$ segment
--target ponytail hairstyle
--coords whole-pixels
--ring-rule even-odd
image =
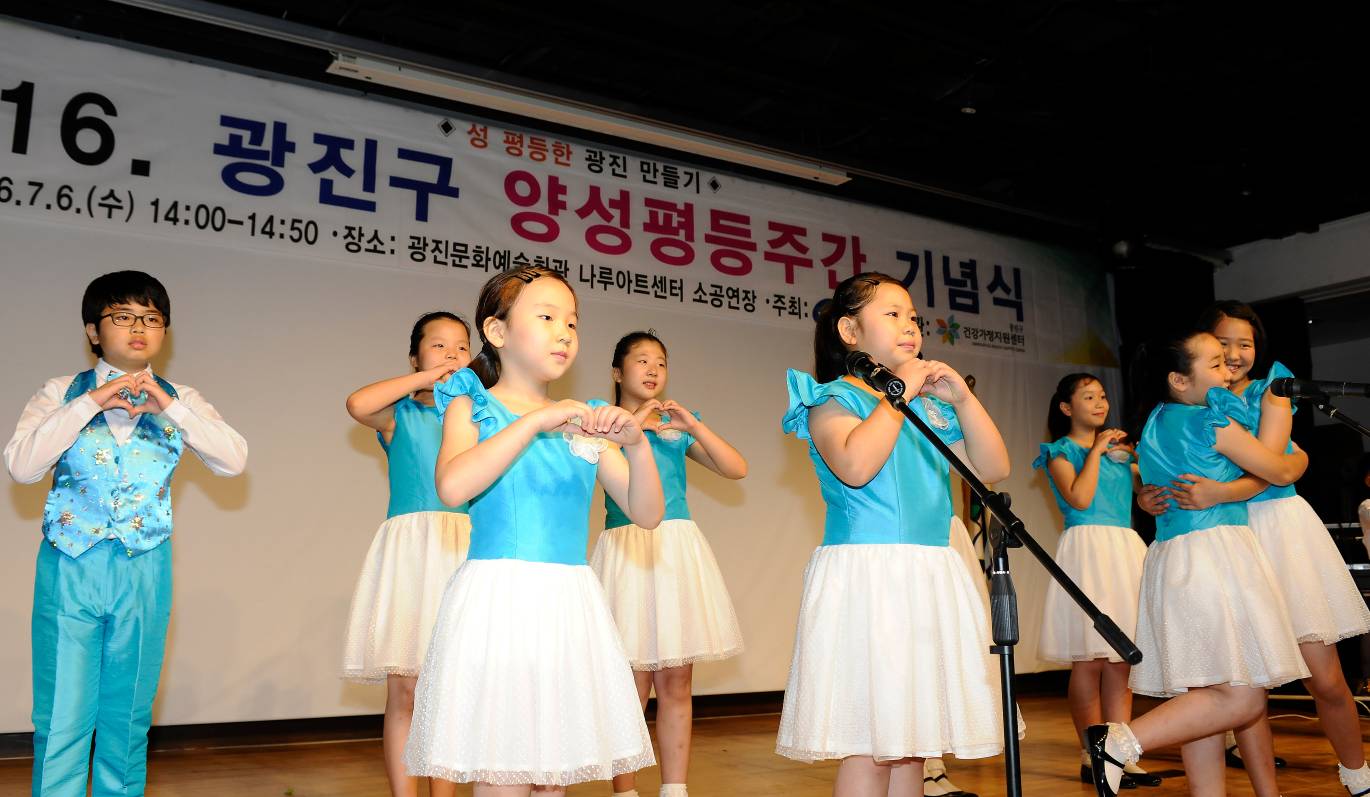
[[[506,322],[510,311],[525,286],[540,278],[552,278],[565,285],[575,298],[574,289],[560,273],[552,269],[539,266],[522,266],[497,274],[485,283],[478,298],[475,320],[475,326],[482,344],[481,349],[468,366],[473,370],[486,388],[492,388],[499,380],[501,368],[498,349],[489,342],[485,330],[485,322],[492,318]]]
[[[1097,382],[1102,385],[1098,377],[1089,373],[1080,372],[1069,374],[1061,379],[1052,396],[1047,415],[1047,427],[1052,442],[1069,434],[1072,428],[1072,418],[1064,413],[1060,408],[1060,403],[1070,404],[1077,389],[1089,382]]]
[[[422,315],[417,319],[412,328],[410,337],[409,354],[410,358],[417,358],[421,341],[425,333],[426,326],[433,321],[444,319],[453,321],[461,325],[466,331],[469,339],[471,330],[469,324],[458,315],[447,311],[432,311]]]
[[[872,300],[880,285],[888,283],[904,288],[903,283],[892,277],[876,271],[852,276],[839,283],[833,296],[818,313],[814,339],[815,375],[818,382],[829,382],[839,378],[847,373],[846,360],[849,350],[842,340],[837,328],[838,322],[845,317],[854,316]]]
[[[631,332],[620,338],[616,345],[613,353],[612,368],[621,369],[631,348],[639,342],[648,341],[653,342],[660,346],[664,355],[668,356],[667,349],[654,330],[649,328],[648,330]],[[621,398],[621,384],[615,381],[614,388],[614,405],[618,405]]]
[[[1210,333],[1203,329],[1193,329],[1144,343],[1136,350],[1130,371],[1136,405],[1133,415],[1136,430],[1140,431],[1152,411],[1158,404],[1174,400],[1168,379],[1171,373],[1192,374],[1194,356],[1191,345],[1196,338]]]
[[[1199,329],[1210,332],[1214,330],[1224,317],[1246,321],[1252,326],[1254,344],[1256,349],[1252,372],[1265,373],[1269,364],[1265,360],[1267,350],[1265,329],[1259,316],[1250,305],[1236,300],[1219,300],[1211,304],[1200,316],[1197,323]]]

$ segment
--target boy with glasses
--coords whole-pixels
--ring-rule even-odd
[[[169,382],[152,372],[151,363],[162,347],[170,321],[169,299],[159,280],[139,271],[121,271],[100,276],[88,286],[82,301],[82,317],[96,366],[79,374],[52,379],[29,401],[3,454],[10,474],[19,483],[37,482],[52,468],[55,476],[45,507],[36,571],[32,624],[34,754],[32,794],[59,797],[85,797],[93,734],[97,735],[91,793],[97,797],[145,793],[147,736],[162,663],[172,595],[170,479],[185,447],[194,450],[214,473],[228,477],[243,472],[247,444],[194,389]]]

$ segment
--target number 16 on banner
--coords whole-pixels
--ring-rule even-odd
[[[114,131],[105,118],[119,116],[114,103],[106,96],[97,92],[81,92],[72,97],[66,104],[62,112],[59,133],[62,146],[68,157],[77,164],[91,166],[103,164],[113,155],[116,141]],[[15,154],[27,154],[30,135],[36,85],[30,81],[22,81],[16,86],[0,91],[0,103],[10,103],[15,106],[14,121],[9,150]],[[137,176],[148,176],[150,172],[150,161],[134,158],[130,165],[130,173]]]

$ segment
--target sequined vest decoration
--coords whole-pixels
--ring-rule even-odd
[[[132,436],[121,447],[100,412],[84,427],[74,444],[58,459],[44,513],[43,534],[54,547],[74,559],[105,539],[118,539],[130,557],[155,549],[169,538],[172,528],[170,482],[183,450],[182,432],[160,414],[141,414]],[[94,369],[76,375],[63,398],[69,403],[98,386]],[[159,377],[153,378],[173,398],[178,396],[172,385]]]

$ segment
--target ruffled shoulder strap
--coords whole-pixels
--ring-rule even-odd
[[[1201,436],[1210,448],[1216,441],[1216,429],[1228,426],[1232,419],[1246,427],[1251,411],[1245,400],[1224,388],[1215,387],[1210,389],[1206,395],[1206,407],[1200,415],[1199,427],[1193,431]]]
[[[468,396],[472,403],[472,421],[478,423],[495,418],[490,407],[491,396],[476,374],[468,368],[462,368],[434,386],[434,396],[435,404],[441,414],[445,415],[446,410],[453,399],[459,396]]]
[[[792,433],[802,440],[810,440],[808,421],[809,410],[833,399],[850,412],[860,418],[866,417],[866,408],[861,400],[861,390],[840,379],[825,383],[818,383],[807,373],[792,369],[787,372],[787,384],[789,400],[787,411],[782,420],[782,428],[785,433]]]
[[[1051,460],[1058,457],[1062,457],[1070,460],[1069,454],[1072,443],[1065,437],[1049,443],[1042,443],[1039,447],[1039,455],[1032,463],[1033,469],[1045,469]]]

